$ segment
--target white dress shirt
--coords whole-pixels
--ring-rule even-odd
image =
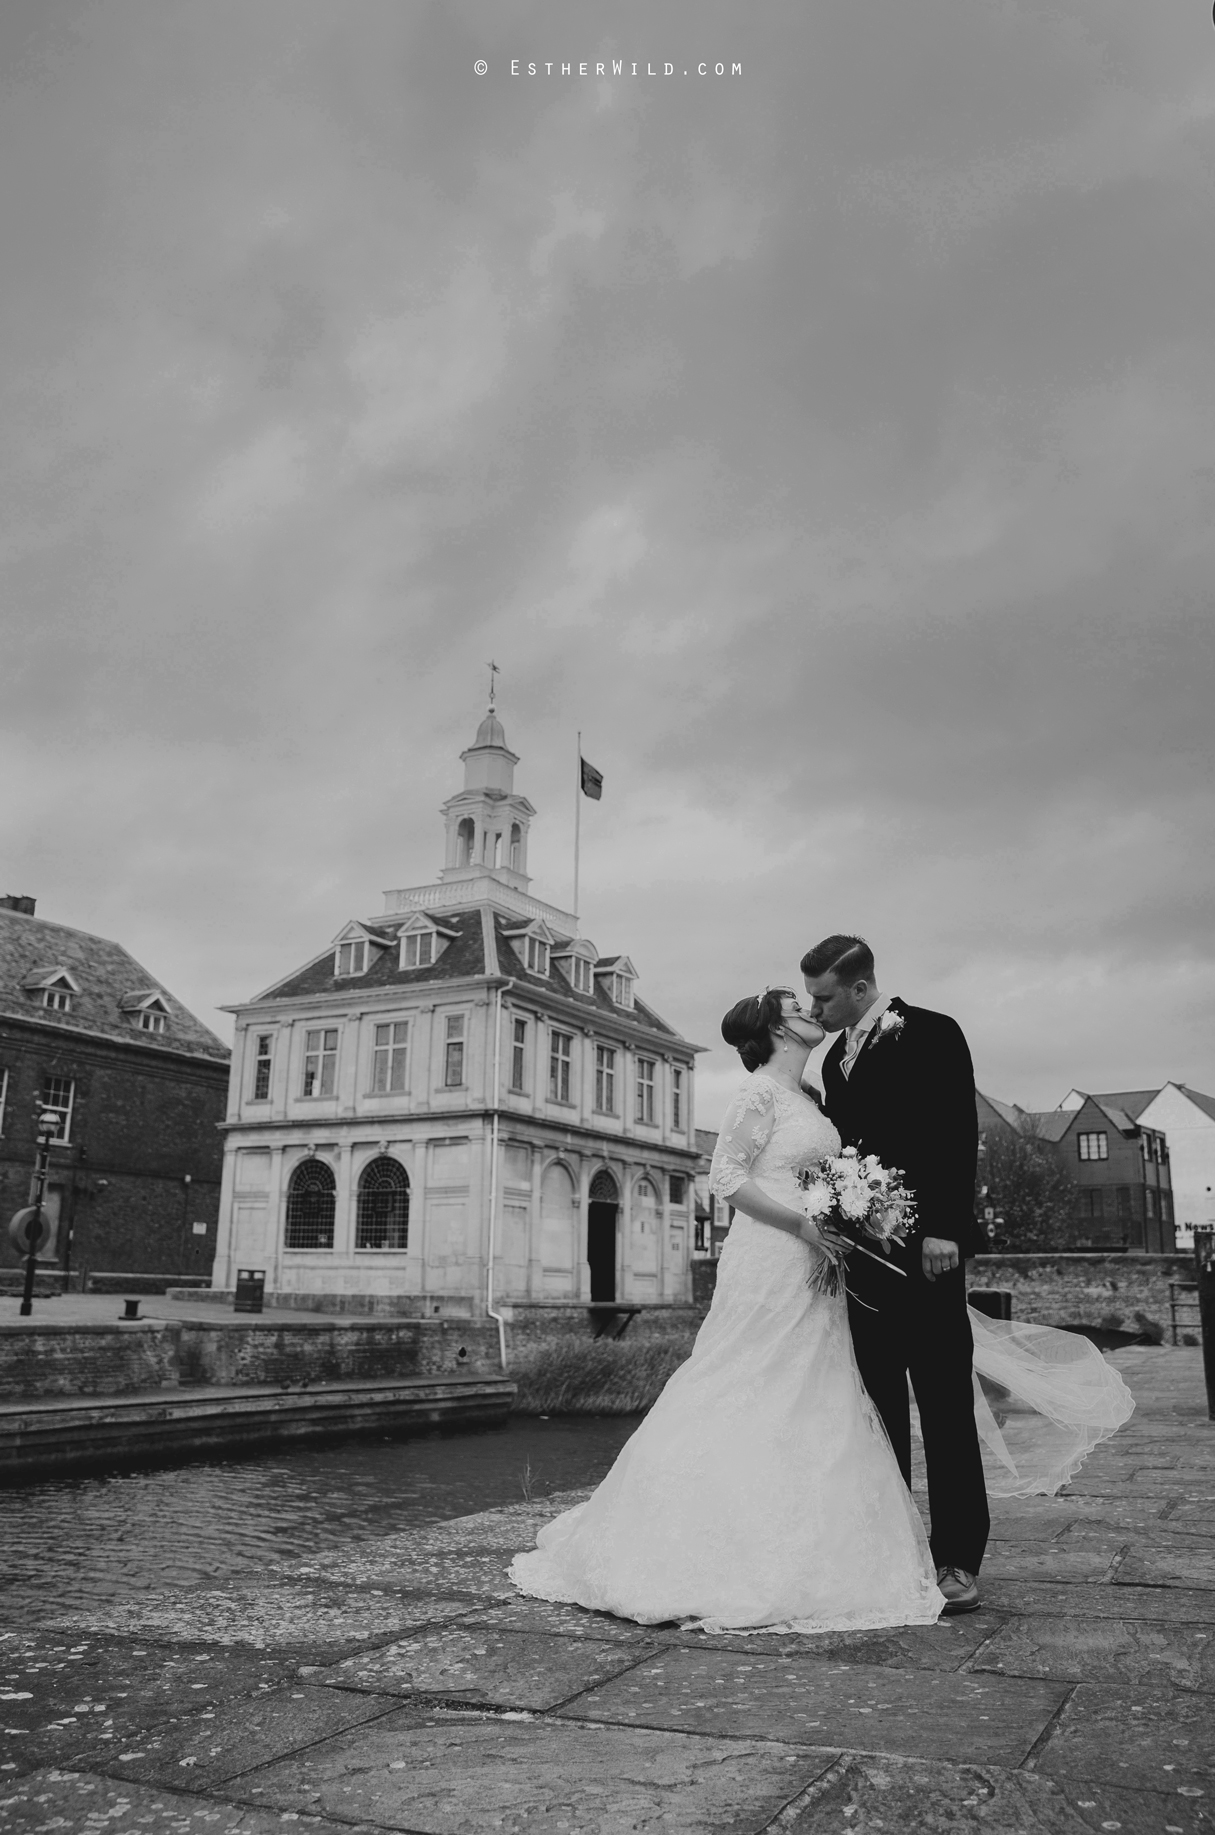
[[[850,1076],[851,1070],[877,1022],[890,1006],[893,997],[889,995],[879,995],[854,1026],[847,1029],[845,1052],[841,1065],[842,1071],[846,1078]]]

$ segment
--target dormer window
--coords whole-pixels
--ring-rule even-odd
[[[593,993],[593,964],[584,957],[574,956],[571,961],[571,982],[575,991],[586,994]]]
[[[534,935],[527,937],[525,958],[528,971],[538,976],[547,977],[549,972],[549,946],[542,938]]]
[[[123,995],[119,1003],[120,1010],[127,1015],[138,1029],[151,1034],[163,1034],[167,1029],[168,1011],[167,1004],[158,989],[145,989]]]
[[[65,1013],[72,1011],[74,996],[80,993],[80,986],[73,975],[64,967],[58,966],[46,969],[34,970],[21,983],[26,992],[35,996],[42,1007],[48,1011]]]
[[[432,930],[408,932],[402,939],[402,966],[407,969],[432,966],[435,954],[435,935]]]
[[[366,969],[367,945],[365,939],[350,939],[339,944],[336,953],[335,974],[340,977],[363,975]]]
[[[621,956],[603,960],[598,964],[595,972],[604,992],[613,1005],[624,1010],[632,1010],[634,1004],[633,987],[637,972],[627,957]]]

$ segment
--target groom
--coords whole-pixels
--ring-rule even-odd
[[[860,1374],[884,1422],[907,1484],[912,1482],[908,1376],[914,1389],[923,1433],[931,1522],[931,1546],[947,1614],[973,1610],[980,1604],[977,1577],[989,1530],[987,1498],[973,1409],[971,1330],[966,1310],[964,1260],[980,1247],[973,1211],[977,1153],[977,1122],[973,1069],[965,1037],[951,1018],[879,993],[871,948],[859,937],[833,934],[807,953],[800,962],[815,1021],[839,1035],[824,1060],[825,1110],[844,1142],[900,1171],[917,1205],[917,1221],[905,1247],[890,1256],[903,1275],[855,1253],[848,1258],[849,1318]]]

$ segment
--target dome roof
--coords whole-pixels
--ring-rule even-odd
[[[479,725],[474,743],[477,748],[491,746],[507,749],[504,728],[491,707]]]

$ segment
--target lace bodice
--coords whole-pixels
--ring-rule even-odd
[[[810,1098],[787,1088],[761,1070],[754,1073],[732,1102],[718,1139],[710,1171],[710,1190],[727,1203],[745,1180],[752,1178],[781,1196],[796,1189],[796,1173],[841,1150],[839,1133]]]

